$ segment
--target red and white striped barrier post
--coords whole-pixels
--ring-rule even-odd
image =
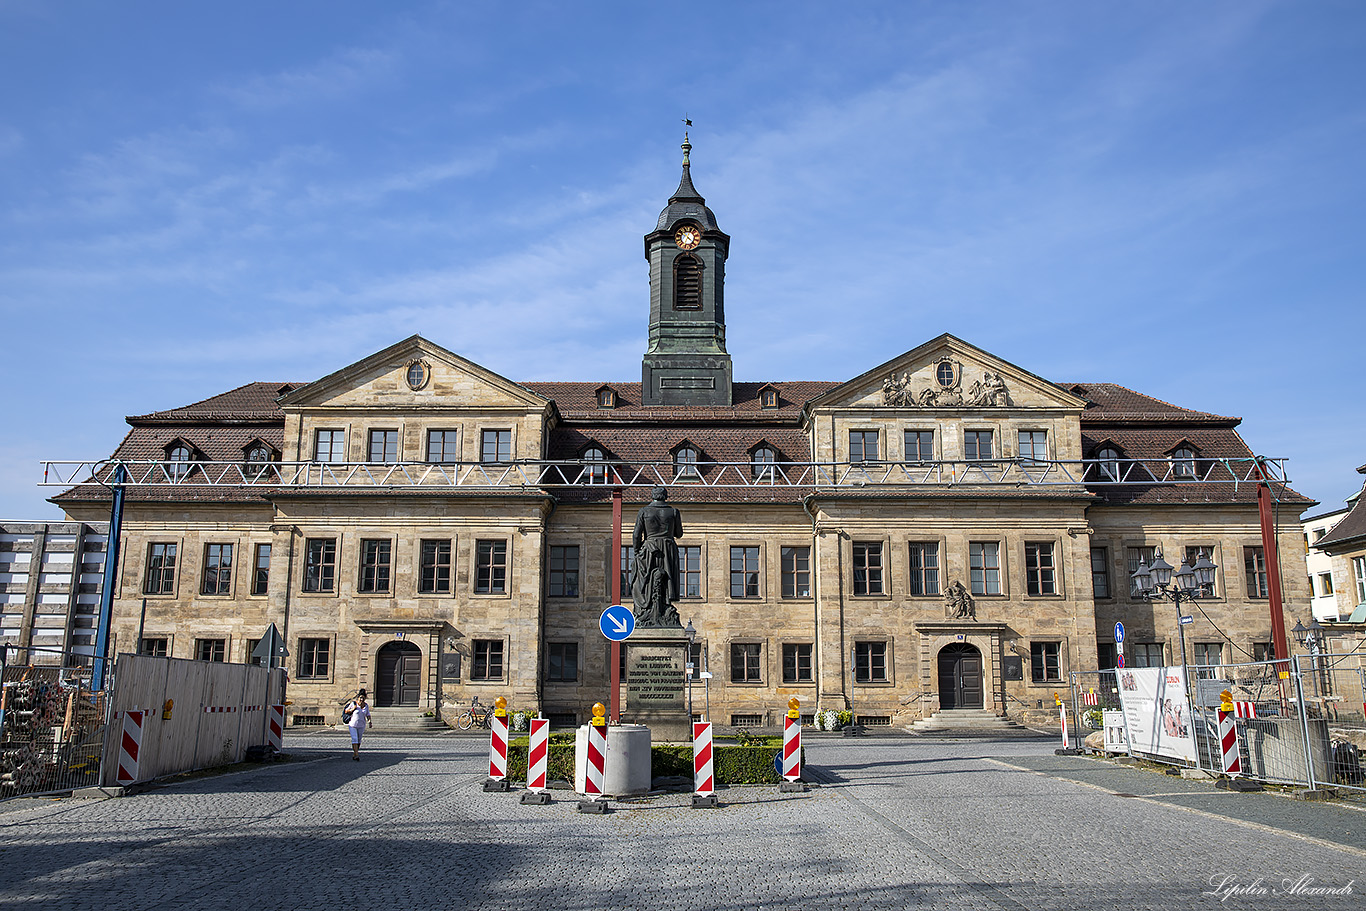
[[[489,777],[485,782],[484,791],[489,792],[511,790],[507,778],[508,720],[506,708],[507,702],[506,697],[498,696],[494,703],[495,708],[490,723]]]
[[[143,731],[143,724],[146,713],[144,710],[130,710],[123,713],[122,734],[120,742],[116,783],[121,786],[134,784],[139,778],[140,748]]]
[[[1222,704],[1217,713],[1223,771],[1230,776],[1241,774],[1241,764],[1235,724],[1230,705],[1227,709]]]
[[[805,791],[805,787],[801,780],[801,724],[798,698],[794,696],[789,701],[784,726],[784,731],[781,775],[784,780],[780,785],[780,791]]]
[[[285,704],[274,704],[269,706],[267,728],[267,744],[278,751],[282,749],[282,737],[284,724],[285,710]]]
[[[715,794],[712,728],[711,722],[693,722],[694,791],[692,802],[693,808],[714,808],[720,806]]]
[[[607,749],[607,725],[605,716],[606,708],[602,703],[595,703],[593,707],[593,717],[588,727],[584,792],[586,799],[578,802],[578,811],[583,812],[601,814],[606,812],[607,805],[602,796],[605,778],[605,760]]]
[[[1060,714],[1062,746],[1061,750],[1055,750],[1055,754],[1062,755],[1076,754],[1082,752],[1078,749],[1072,749],[1070,742],[1067,714],[1067,707],[1056,692],[1054,698]]]
[[[1220,695],[1221,703],[1217,711],[1217,716],[1223,772],[1230,777],[1216,781],[1216,786],[1226,790],[1241,791],[1261,791],[1261,784],[1243,776],[1237,732],[1236,718],[1256,718],[1255,707],[1252,702],[1233,702],[1230,690],[1223,690]]]
[[[1257,718],[1255,702],[1249,701],[1233,701],[1232,708],[1235,718],[1248,719],[1253,719]]]
[[[548,718],[538,717],[530,720],[530,731],[528,753],[527,789],[521,796],[521,804],[547,804],[551,802],[547,788],[549,723]]]

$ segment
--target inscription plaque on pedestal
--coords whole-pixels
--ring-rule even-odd
[[[626,650],[625,706],[622,712],[623,721],[649,726],[653,742],[688,742],[691,735],[686,694],[687,639],[679,632],[650,630],[654,635],[644,636],[638,631],[622,645]]]

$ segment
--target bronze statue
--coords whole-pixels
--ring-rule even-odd
[[[632,539],[634,554],[630,583],[637,626],[644,628],[681,628],[682,624],[673,602],[680,596],[677,540],[682,534],[681,516],[677,509],[666,504],[667,490],[660,486],[653,491],[653,502],[639,510]]]

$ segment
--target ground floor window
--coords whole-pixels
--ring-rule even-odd
[[[861,683],[887,682],[887,644],[884,640],[872,642],[855,642],[855,682]]]
[[[547,644],[547,671],[546,680],[553,682],[572,682],[578,679],[578,644],[574,642],[552,642]]]
[[[1055,641],[1031,642],[1031,680],[1036,683],[1061,681],[1060,664],[1060,642]]]
[[[298,675],[300,679],[316,679],[325,678],[329,675],[330,661],[330,641],[325,638],[300,638],[299,643],[299,656]]]
[[[169,654],[169,639],[165,637],[146,637],[141,640],[139,654],[148,656],[165,657]]]
[[[475,639],[473,643],[473,658],[471,674],[471,680],[503,680],[504,654],[504,644],[502,640],[491,640]]]
[[[1131,646],[1132,656],[1132,663],[1134,667],[1160,667],[1165,666],[1164,647],[1162,643],[1136,643]]]
[[[218,638],[208,638],[206,639],[196,639],[195,654],[196,659],[204,661],[224,662],[226,658],[226,639]]]
[[[761,666],[761,643],[731,643],[731,681],[738,683],[757,683],[762,682]]]
[[[1218,666],[1223,663],[1222,654],[1223,648],[1221,643],[1196,643],[1194,647],[1193,663],[1197,666],[1197,677],[1208,679],[1216,676],[1218,672]]]
[[[813,681],[812,659],[813,647],[812,643],[789,643],[782,646],[783,667],[783,680],[784,684],[797,683],[809,683]]]

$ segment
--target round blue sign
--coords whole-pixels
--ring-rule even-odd
[[[1125,632],[1122,622],[1116,622],[1114,628],[1114,639],[1117,644],[1123,644]]]
[[[783,776],[783,751],[780,750],[775,754],[773,764],[776,772],[779,776]]]
[[[636,622],[632,611],[627,607],[620,605],[614,605],[605,609],[600,618],[600,630],[608,640],[616,642],[622,641],[629,637],[635,628]]]

